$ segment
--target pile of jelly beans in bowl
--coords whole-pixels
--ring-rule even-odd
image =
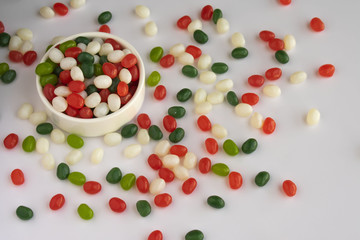
[[[73,35],[62,40],[48,49],[35,70],[37,91],[48,115],[55,125],[66,131],[88,137],[99,136],[115,131],[128,122],[138,113],[144,100],[145,92],[145,71],[142,59],[134,47],[126,41],[114,35],[101,32],[88,32]]]

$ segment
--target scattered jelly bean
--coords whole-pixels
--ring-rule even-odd
[[[50,201],[49,204],[50,209],[55,211],[61,209],[65,203],[65,199],[64,195],[60,194],[57,194],[53,196]]]
[[[140,114],[139,114],[137,118],[137,122],[140,128],[147,129],[151,126],[151,121],[148,115],[144,113]]]
[[[291,4],[291,0],[279,0],[279,3],[285,6],[290,5]]]
[[[35,150],[36,146],[36,141],[34,137],[30,135],[31,136],[28,136],[24,139],[22,143],[22,147],[25,152],[31,152]]]
[[[216,140],[217,139],[211,138],[207,138],[205,141],[205,146],[208,153],[212,154],[216,154],[218,151],[218,144]]]
[[[217,21],[224,16],[223,15],[223,14],[221,10],[220,9],[216,9],[213,11],[212,20],[216,25],[217,23]]]
[[[159,47],[154,47],[150,52],[150,60],[154,62],[159,62],[163,55],[163,51],[164,52],[162,47],[158,46]]]
[[[158,85],[155,89],[154,94],[154,98],[160,101],[161,100],[163,100],[166,96],[166,87],[162,85]]]
[[[177,100],[181,102],[185,102],[189,100],[192,96],[192,92],[191,90],[187,88],[184,88],[182,89],[178,92],[176,96]]]
[[[217,63],[213,63],[211,67],[211,69],[214,73],[219,74],[226,73],[228,71],[228,67],[227,64],[220,62],[215,62]]]
[[[159,207],[164,207],[162,208],[169,206],[172,202],[172,196],[170,194],[166,193],[161,193],[163,194],[159,194],[155,196],[154,200],[154,204]]]
[[[163,135],[163,134],[159,127],[155,125],[153,125],[149,127],[148,131],[150,138],[154,140],[158,140],[162,139]]]
[[[53,7],[53,8],[55,12],[56,13],[61,16],[65,16],[68,12],[68,7],[62,3],[58,2],[54,4]]]
[[[176,129],[177,125],[176,119],[173,117],[169,115],[166,115],[163,119],[163,125],[166,131],[171,132],[172,132]]]
[[[119,183],[122,177],[122,173],[120,169],[117,167],[112,168],[109,172],[108,172],[106,176],[106,180],[108,183],[115,184]]]
[[[182,145],[175,145],[171,146],[169,150],[170,154],[173,154],[178,156],[181,157],[185,156],[188,151],[187,147],[186,147]]]
[[[185,52],[190,53],[194,58],[195,59],[199,58],[202,54],[202,53],[201,49],[196,46],[192,45],[188,45],[185,50]]]
[[[144,5],[137,5],[135,8],[135,12],[138,17],[142,18],[146,18],[150,16],[150,9]]]
[[[278,38],[274,38],[269,40],[268,44],[270,48],[271,49],[275,51],[282,50],[283,50],[285,45],[283,40]]]
[[[248,154],[252,153],[253,152],[257,149],[258,144],[257,140],[253,138],[250,138],[244,142],[241,148],[243,153]]]
[[[183,182],[182,187],[182,191],[186,194],[188,195],[192,193],[195,189],[197,185],[197,182],[195,178],[189,178]]]
[[[124,126],[121,130],[121,136],[124,138],[129,138],[135,136],[138,130],[138,128],[136,124],[128,124]]]
[[[207,5],[203,7],[201,11],[201,18],[206,21],[211,20],[212,18],[213,13],[213,9],[211,5]]]
[[[23,56],[23,61],[25,65],[29,66],[31,65],[36,61],[37,57],[37,53],[34,51],[27,51]]]
[[[226,164],[222,163],[217,163],[213,165],[212,165],[211,169],[213,173],[217,174],[215,175],[224,176],[228,176],[228,175],[230,171],[229,167]]]
[[[161,179],[162,179],[166,182],[172,182],[174,180],[175,176],[174,172],[171,170],[165,167],[161,167],[159,170],[158,174]]]
[[[272,134],[275,130],[276,126],[276,122],[270,117],[268,117],[264,120],[262,128],[264,133],[268,134]]]
[[[0,21],[0,33],[3,33],[5,31],[5,27],[2,21]]]
[[[56,174],[58,178],[58,179],[63,180],[67,179],[68,178],[70,173],[70,169],[68,165],[65,163],[60,163],[57,167]]]
[[[265,80],[263,76],[259,75],[253,75],[249,77],[248,80],[249,85],[255,87],[260,87],[264,84]]]
[[[36,128],[37,133],[41,134],[42,135],[46,135],[51,133],[53,129],[53,125],[50,123],[40,123]]]
[[[226,128],[223,126],[219,124],[213,124],[212,127],[211,132],[214,137],[218,139],[222,139],[226,137],[228,133]]]
[[[189,24],[190,24],[192,20],[191,19],[188,15],[186,15],[178,19],[177,24],[178,28],[183,29],[187,29]]]
[[[239,100],[235,92],[233,91],[229,91],[226,96],[227,101],[230,105],[235,106],[239,104]]]
[[[248,56],[248,50],[246,48],[242,47],[236,47],[238,48],[234,48],[231,53],[231,56],[236,59],[242,59]]]
[[[315,17],[311,19],[310,24],[311,29],[316,32],[320,32],[324,30],[325,29],[325,25],[321,19],[317,17]]]
[[[185,108],[184,108],[180,106],[173,106],[168,109],[168,114],[173,117],[179,119],[177,118],[182,118],[186,113],[186,112]]]
[[[287,53],[283,50],[278,50],[277,52],[276,50],[275,56],[276,60],[280,63],[285,64],[289,62],[289,57]]]
[[[84,183],[83,188],[86,193],[91,194],[96,194],[101,191],[102,188],[100,183],[95,181],[88,181]]]
[[[120,184],[123,189],[124,190],[128,191],[129,190],[134,186],[136,180],[136,176],[134,174],[130,173],[129,173],[125,175],[121,178],[120,183]]]
[[[195,41],[201,44],[204,44],[208,42],[208,35],[206,33],[199,29],[198,29],[194,31],[193,36]]]
[[[114,197],[109,200],[109,206],[111,210],[117,213],[121,213],[121,212],[125,211],[126,207],[126,205],[125,201],[119,198],[115,197]]]
[[[5,73],[1,75],[1,81],[6,84],[8,84],[14,81],[16,77],[16,75],[17,75],[15,70],[9,69],[11,70],[6,71]]]
[[[12,181],[14,185],[22,185],[25,181],[25,180],[24,174],[21,169],[14,169],[11,173],[11,175],[10,176]]]
[[[171,67],[174,64],[175,60],[174,56],[172,54],[168,54],[164,56],[160,59],[159,63],[162,67],[167,68]]]
[[[0,77],[2,75],[9,70],[9,65],[5,62],[1,63],[0,64]]]
[[[82,203],[84,204],[80,204],[77,210],[78,213],[81,218],[85,220],[89,220],[93,218],[94,214],[93,210],[86,204]]]
[[[147,160],[150,167],[155,170],[159,170],[162,166],[162,162],[160,158],[155,154],[151,154],[148,158],[148,160]]]
[[[318,72],[320,76],[325,77],[332,77],[335,71],[335,67],[331,64],[326,64],[321,66],[320,65]]]
[[[18,143],[18,139],[19,141],[18,135],[14,133],[11,133],[5,137],[3,141],[4,147],[8,149],[13,149]]]
[[[275,80],[279,79],[282,75],[282,70],[279,68],[274,67],[276,68],[272,68],[268,69],[265,73],[265,76],[267,79],[272,81]]]
[[[275,38],[275,34],[272,31],[264,30],[260,32],[259,35],[260,39],[266,42],[269,42],[270,40]]]
[[[172,132],[171,132],[169,136],[169,140],[173,143],[177,143],[181,141],[184,137],[185,136],[185,132],[183,128],[177,128]]]
[[[320,113],[318,109],[314,108],[313,108],[309,110],[306,117],[306,123],[309,125],[317,125],[319,123],[320,119]]]
[[[11,50],[10,52],[9,50],[8,56],[9,60],[13,62],[18,63],[22,61],[23,60],[23,56],[21,52],[15,50]]]
[[[290,79],[290,83],[295,84],[299,84],[303,82],[307,79],[307,75],[306,72],[302,71],[298,71],[291,74]]]
[[[223,149],[225,152],[226,153],[231,156],[235,156],[239,153],[239,149],[238,147],[233,140],[229,139],[228,139],[224,141],[223,145]]]
[[[202,157],[199,161],[198,167],[200,172],[203,174],[205,174],[209,172],[210,172],[211,168],[211,160],[209,158],[205,157],[203,159]]]
[[[82,147],[83,147],[84,143],[84,140],[79,136],[75,134],[69,134],[67,138],[67,141],[68,145],[72,147],[73,148],[78,149]]]
[[[32,210],[28,207],[24,206],[19,206],[16,210],[16,215],[17,215],[19,219],[24,220],[30,220],[33,216],[34,215]]]
[[[216,29],[219,34],[223,34],[229,31],[230,27],[229,23],[226,18],[222,18],[218,19],[218,20],[216,24]]]
[[[112,13],[109,11],[105,11],[101,13],[98,17],[98,23],[101,24],[105,24],[109,22],[112,18]]]
[[[109,26],[105,24],[103,25],[101,25],[99,29],[99,32],[111,33],[111,30]]]
[[[86,179],[85,175],[80,172],[72,172],[68,175],[68,179],[72,184],[80,186],[84,185],[85,181],[86,183]]]
[[[257,104],[259,101],[259,96],[257,94],[253,93],[246,93],[242,95],[241,100],[244,103],[246,103],[252,106]]]
[[[159,230],[154,230],[154,231],[149,234],[151,235],[149,235],[147,240],[163,240],[163,235],[161,231]]]
[[[295,183],[290,180],[285,180],[282,185],[283,190],[286,195],[290,197],[291,197],[295,196],[297,191],[297,187]]]
[[[151,212],[151,207],[148,201],[144,200],[139,200],[138,202],[137,200],[136,206],[137,210],[140,215],[140,216],[144,217],[148,216]]]
[[[198,75],[198,70],[193,66],[189,65],[185,65],[184,67],[183,65],[182,72],[183,74],[188,77],[193,78],[197,77]]]
[[[284,50],[288,50],[287,51],[294,49],[296,45],[296,40],[294,36],[290,34],[286,34],[288,35],[285,35],[283,40],[284,42]]]
[[[158,28],[155,22],[153,21],[148,21],[150,22],[146,23],[144,30],[146,35],[151,37],[156,35],[158,31]]]
[[[210,121],[207,116],[203,115],[202,115],[198,118],[197,123],[198,127],[203,131],[207,131],[211,130],[211,128],[212,126]]]
[[[6,32],[2,32],[1,34],[0,32],[0,47],[5,47],[9,45],[10,40],[11,36],[7,33]]]
[[[263,171],[261,172],[260,172],[256,175],[255,180],[255,184],[260,187],[261,187],[267,184],[267,183],[270,179],[270,174],[268,172],[264,171]]]
[[[207,201],[208,205],[214,208],[219,209],[223,208],[225,205],[225,201],[220,197],[216,195],[212,195],[207,198]]]
[[[150,187],[148,179],[144,176],[139,176],[136,180],[136,185],[139,192],[143,193],[147,193],[149,190],[149,185]]]
[[[237,172],[233,171],[228,175],[228,179],[230,188],[236,190],[234,189],[238,189],[242,186],[243,180],[241,174]]]
[[[157,71],[153,71],[149,76],[147,79],[147,85],[150,86],[155,86],[160,82],[161,78],[161,76],[159,72]]]

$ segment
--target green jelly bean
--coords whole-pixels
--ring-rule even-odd
[[[194,229],[196,230],[189,231],[185,236],[185,240],[202,240],[204,239],[204,235],[200,230]]]
[[[81,218],[85,220],[89,220],[93,218],[94,214],[93,210],[86,204],[82,203],[84,204],[80,204],[77,210],[78,213]]]
[[[31,136],[28,136],[24,139],[22,143],[22,147],[25,152],[31,152],[35,150],[36,146],[36,141],[34,137],[34,136],[29,135]]]
[[[45,51],[45,53],[54,45],[51,44],[49,45],[48,45]]]
[[[102,65],[107,62],[108,62],[107,56],[105,55],[104,55],[100,57],[99,62],[101,65]]]
[[[136,176],[134,174],[130,173],[125,175],[121,178],[120,182],[120,186],[121,184],[122,189],[127,191],[131,189],[134,185],[136,180]]]
[[[93,64],[94,62],[94,56],[91,54],[87,52],[82,52],[78,55],[77,60],[81,63],[89,63]]]
[[[77,43],[76,45],[76,41],[72,40],[69,40],[60,44],[59,49],[62,53],[66,53],[65,52],[68,48],[75,47],[76,47]]]
[[[2,75],[9,70],[9,65],[5,62],[1,63],[0,64],[0,77]]]
[[[213,196],[209,196],[207,200],[208,205],[214,208],[220,209],[224,207],[225,205],[225,201],[220,197],[216,195],[211,195]]]
[[[53,74],[55,74],[58,78],[60,74],[63,70],[60,66],[59,66],[55,67],[55,68],[53,72]]]
[[[35,73],[40,76],[47,75],[47,74],[51,74],[53,72],[55,68],[53,64],[49,62],[45,62],[38,64],[35,70]]]
[[[229,139],[228,139],[224,141],[223,145],[223,149],[227,154],[231,156],[235,156],[239,153],[239,149],[238,147],[233,140]]]
[[[223,17],[222,11],[220,9],[216,9],[213,11],[212,20],[216,25],[218,20],[219,19]]]
[[[72,147],[73,148],[78,149],[82,147],[83,147],[84,144],[84,140],[79,136],[75,134],[70,134],[69,136],[68,134],[67,141],[68,145]]]
[[[159,62],[159,61],[163,55],[163,51],[164,52],[162,47],[158,46],[159,47],[154,47],[150,52],[150,60],[154,62]]]
[[[49,83],[53,85],[56,85],[58,82],[58,77],[54,74],[49,74],[41,76],[40,77],[40,84],[43,88],[46,84],[50,84]]]
[[[53,129],[53,125],[50,123],[40,123],[36,128],[36,132],[42,135],[45,135],[50,134]]]
[[[147,81],[147,85],[152,87],[157,85],[160,81],[161,80],[161,76],[159,72],[158,71],[154,71],[148,76]]]
[[[70,170],[69,166],[65,163],[60,163],[57,167],[56,176],[57,174],[58,179],[63,180],[67,179],[70,173]]]
[[[112,184],[116,184],[119,183],[122,177],[122,173],[120,169],[117,167],[115,167],[111,169],[106,176],[107,183],[108,182]]]
[[[138,202],[137,200],[136,206],[137,210],[142,217],[146,217],[147,216],[151,213],[151,206],[148,201],[144,200],[139,200]]]
[[[102,65],[100,63],[96,63],[95,65],[94,63],[94,72],[95,76],[103,75]]]
[[[80,186],[84,185],[85,181],[86,183],[86,178],[84,174],[80,172],[72,172],[68,175],[68,179],[72,184]]]
[[[1,81],[6,84],[8,84],[14,81],[16,77],[16,75],[17,75],[15,70],[9,69],[11,70],[6,71],[5,73],[1,75]]]
[[[216,175],[223,176],[227,176],[229,174],[230,170],[228,166],[226,164],[222,163],[218,163],[214,164],[211,168],[212,172],[216,174]]]
[[[206,44],[204,43],[208,42],[208,35],[204,32],[202,30],[198,29],[199,30],[195,30],[193,34],[194,40],[199,43],[202,44]]]
[[[104,24],[108,23],[111,19],[112,17],[112,13],[109,11],[104,11],[106,12],[102,12],[98,17],[98,23],[100,24]]]
[[[155,140],[159,140],[163,138],[163,134],[159,127],[155,125],[153,125],[149,127],[148,132],[149,135],[151,139]]]
[[[75,41],[77,44],[82,43],[86,45],[88,45],[90,43],[90,39],[86,37],[82,36],[80,36],[76,38]]]
[[[261,172],[260,172],[256,175],[255,180],[255,184],[260,187],[261,187],[267,184],[267,183],[270,179],[270,174],[268,172],[264,171],[263,171]]]
[[[194,66],[190,65],[185,65],[184,67],[183,65],[182,71],[183,75],[188,76],[186,77],[194,78],[198,76],[198,71]]]
[[[108,89],[111,93],[116,93],[117,91],[117,87],[120,81],[121,80],[117,77],[115,78],[114,78],[111,85]]]
[[[33,216],[33,211],[28,207],[24,206],[20,206],[16,209],[16,213],[17,217],[21,219],[22,220],[30,220]]]
[[[236,59],[240,59],[244,58],[248,56],[248,50],[246,48],[242,47],[238,47],[234,49],[233,49],[231,53],[231,56]]]
[[[124,126],[121,130],[121,136],[124,138],[128,138],[132,137],[136,134],[138,130],[138,126],[135,124],[128,124]]]
[[[94,75],[94,65],[91,63],[82,63],[80,66],[80,68],[82,71],[85,78],[89,79],[93,77]]]
[[[192,92],[191,90],[187,88],[184,88],[182,89],[178,92],[176,96],[177,100],[181,102],[185,102],[189,100],[192,96]]]
[[[85,90],[88,96],[89,95],[93,93],[98,91],[97,87],[93,84],[90,84]]]
[[[55,68],[59,65],[55,63],[49,58],[44,61],[47,62],[51,64],[53,69],[55,70]]]
[[[276,50],[275,57],[279,63],[285,64],[289,62],[289,57],[287,53],[283,50],[278,50],[277,52]]]
[[[229,91],[226,96],[227,101],[230,105],[235,106],[237,106],[239,104],[239,100],[235,92],[233,91]]]
[[[172,132],[171,132],[169,136],[169,140],[173,143],[177,143],[181,141],[184,137],[185,136],[185,132],[183,128],[177,128]]]
[[[213,63],[211,67],[211,69],[214,73],[219,74],[226,73],[228,71],[228,67],[227,64],[226,64],[222,62],[215,62],[217,63]]]
[[[5,47],[9,45],[10,40],[11,36],[8,33],[4,32],[2,33],[0,33],[0,45],[1,47]]]
[[[168,113],[169,115],[174,117],[175,118],[182,118],[186,113],[186,109],[181,106],[173,106],[168,109]]]
[[[247,154],[249,154],[253,152],[257,149],[258,144],[257,140],[253,138],[250,138],[244,142],[241,149],[243,150],[241,151]]]

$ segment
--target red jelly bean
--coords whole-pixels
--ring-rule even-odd
[[[320,76],[327,77],[332,77],[335,71],[335,67],[331,64],[324,64],[326,65],[322,65],[319,69],[318,72]]]
[[[175,174],[170,169],[161,167],[159,170],[158,174],[160,178],[161,178],[166,182],[172,182],[174,180],[175,176]]]
[[[136,180],[136,184],[137,188],[139,191],[139,192],[143,193],[147,193],[149,190],[149,183],[148,179],[144,176],[139,176]]]
[[[99,29],[99,32],[110,33],[111,33],[111,30],[109,26],[105,24],[103,25],[101,25]]]
[[[276,38],[274,38],[270,40],[269,41],[268,43],[270,48],[275,51],[282,50],[284,49],[284,41],[282,39]]]
[[[121,102],[121,107],[127,104],[131,99],[133,95],[130,93],[129,93],[124,96],[120,96]]]
[[[165,207],[169,206],[172,202],[172,198],[170,194],[166,193],[161,193],[163,194],[159,194],[155,196],[154,201],[155,205],[159,207]]]
[[[210,121],[207,116],[203,115],[202,115],[198,118],[197,123],[198,127],[203,131],[207,131],[211,130],[212,125]]]
[[[188,15],[186,15],[184,16],[179,19],[178,18],[177,25],[180,29],[187,29],[188,25],[190,24],[192,20],[191,19]]]
[[[163,236],[162,232],[158,230],[154,230],[153,233],[152,231],[148,237],[148,240],[163,240]]]
[[[109,38],[105,40],[104,43],[110,43],[113,47],[114,50],[121,50],[122,48],[120,43],[115,40],[111,38]]]
[[[166,54],[168,55],[163,56],[160,60],[159,62],[162,67],[167,68],[171,67],[174,64],[175,60],[174,56],[170,54]]]
[[[79,109],[83,107],[84,105],[84,100],[82,96],[76,93],[72,93],[66,98],[68,105],[69,105],[74,108],[77,109]]]
[[[109,89],[102,89],[99,93],[99,94],[101,98],[101,102],[107,102],[108,97],[111,93]]]
[[[162,165],[162,162],[158,155],[154,154],[151,154],[148,158],[148,163],[151,168],[155,170],[157,170],[161,169]]]
[[[287,196],[292,197],[296,194],[297,190],[297,185],[296,187],[295,183],[290,180],[286,180],[284,181],[282,186],[284,191]]]
[[[270,134],[274,132],[276,127],[276,122],[270,117],[266,117],[268,118],[265,118],[263,125],[263,132],[267,134]]]
[[[171,132],[172,132],[176,129],[177,125],[177,122],[175,118],[169,115],[166,115],[163,119],[163,125],[166,131]]]
[[[203,7],[201,13],[201,17],[202,19],[207,21],[210,20],[211,20],[213,13],[213,7],[211,5],[207,5]]]
[[[201,49],[193,45],[190,45],[186,47],[185,52],[190,53],[194,58],[195,59],[199,58],[202,54],[202,53]]]
[[[18,139],[19,141],[18,135],[14,133],[10,133],[9,135],[4,138],[3,143],[5,148],[9,149],[13,149],[18,143]]]
[[[109,200],[109,206],[111,210],[117,213],[121,213],[122,212],[126,209],[126,205],[125,201],[122,200],[122,199],[115,197],[114,197]]]
[[[165,86],[161,85],[158,85],[155,89],[154,94],[154,98],[158,100],[163,100],[166,96],[166,90]]]
[[[139,80],[139,70],[137,66],[138,65],[135,65],[133,66],[128,69],[132,77],[131,81],[134,82]]]
[[[254,87],[261,87],[264,83],[265,80],[263,76],[259,75],[253,75],[249,77],[248,80],[249,85],[253,86]]]
[[[63,70],[65,71],[61,71],[59,75],[60,82],[64,84],[68,84],[71,80],[72,82],[71,73],[70,75],[70,70]]]
[[[69,47],[71,48],[66,49],[64,54],[66,58],[67,57],[71,57],[76,59],[78,56],[82,51],[82,49],[78,47]]]
[[[127,54],[121,61],[121,65],[126,68],[130,68],[136,64],[137,63],[137,59],[135,55],[133,54]]]
[[[107,62],[102,65],[102,67],[103,73],[113,79],[114,78],[118,75],[117,67],[112,63],[108,62]]]
[[[174,145],[172,146],[171,146],[169,151],[170,153],[178,156],[181,157],[185,156],[188,151],[187,147],[186,147],[182,145]]]
[[[242,95],[241,100],[244,103],[246,103],[253,106],[254,105],[256,105],[259,101],[259,96],[257,94],[253,93],[246,93]]]
[[[195,189],[197,185],[197,182],[195,178],[189,178],[183,182],[182,187],[182,191],[186,194],[191,194]]]
[[[285,5],[285,6],[291,4],[291,0],[279,0],[280,4]]]
[[[129,89],[128,85],[124,82],[120,81],[117,87],[117,92],[120,97],[123,97],[127,95],[129,91]],[[121,100],[122,102],[122,99]]]
[[[33,64],[36,61],[37,57],[37,53],[34,51],[28,51],[24,54],[23,59],[23,61],[25,65],[29,66]]]
[[[121,62],[117,63],[113,63],[116,67],[118,72],[120,72],[123,67],[121,64]]]
[[[56,96],[54,92],[55,88],[55,86],[49,83],[44,86],[43,90],[42,90],[45,97],[50,103]]]
[[[265,77],[269,80],[275,80],[279,79],[282,75],[282,70],[280,68],[274,67],[276,68],[271,68],[266,71],[265,73]]]
[[[65,112],[68,116],[75,117],[77,116],[79,112],[78,109],[76,109],[70,106],[68,106],[66,110],[65,111]]]
[[[88,119],[93,117],[93,113],[91,109],[87,107],[84,107],[79,110],[79,114],[80,118]]]
[[[141,114],[139,114],[137,118],[137,122],[140,128],[147,129],[151,126],[151,120],[147,114],[143,113]]]
[[[61,16],[65,16],[68,12],[68,7],[62,3],[58,2],[53,5],[53,9],[55,12],[56,13]]]
[[[310,26],[313,31],[320,32],[324,30],[325,29],[325,25],[321,19],[316,17],[312,19],[311,18],[310,25]]]
[[[238,189],[242,186],[243,180],[241,174],[237,172],[233,171],[234,172],[230,172],[230,174],[228,176],[229,185],[231,189]]]
[[[95,181],[88,181],[84,183],[83,188],[86,193],[91,194],[96,194],[101,191],[102,188],[100,183],[99,183]]]
[[[21,62],[23,60],[23,56],[21,52],[15,50],[11,50],[11,52],[10,50],[8,56],[10,60],[11,61],[17,63]]]
[[[62,208],[65,203],[65,197],[61,194],[57,194],[53,196],[50,201],[49,204],[50,209],[56,211],[54,210],[58,210]]]
[[[11,173],[11,179],[14,185],[22,185],[24,182],[25,181],[24,174],[22,171],[23,170],[18,169],[14,169]]]
[[[2,21],[0,21],[0,33],[3,33],[5,31],[5,27]]]
[[[199,160],[198,167],[200,172],[204,174],[208,173],[211,169],[211,160],[209,158],[205,157]]]
[[[213,138],[207,138],[205,141],[205,145],[206,149],[208,152],[208,153],[212,154],[216,154],[218,150],[218,145],[217,141]]]
[[[275,38],[275,34],[273,32],[266,30],[264,30],[260,32],[259,35],[260,39],[266,42],[270,41],[270,40]]]
[[[69,90],[72,92],[79,93],[85,90],[85,85],[83,81],[72,81],[68,83]]]

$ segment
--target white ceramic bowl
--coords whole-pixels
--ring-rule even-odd
[[[99,32],[87,32],[85,33],[81,33],[74,35],[68,37],[59,42],[59,44],[66,41],[74,39],[81,36],[92,38],[99,37],[103,39],[111,38],[119,42],[123,48],[127,48],[136,56],[138,61],[137,63],[139,71],[139,82],[136,90],[131,100],[117,111],[106,116],[98,118],[86,119],[68,116],[64,113],[59,112],[54,109],[49,101],[45,97],[42,91],[42,88],[40,84],[40,79],[38,75],[36,77],[36,85],[38,94],[45,107],[47,114],[54,124],[63,130],[83,136],[90,137],[100,136],[110,132],[114,132],[134,118],[140,109],[144,100],[145,92],[145,71],[142,59],[139,54],[133,46],[123,39],[111,34]],[[40,62],[41,63],[48,59],[49,52],[48,50],[42,58]]]

